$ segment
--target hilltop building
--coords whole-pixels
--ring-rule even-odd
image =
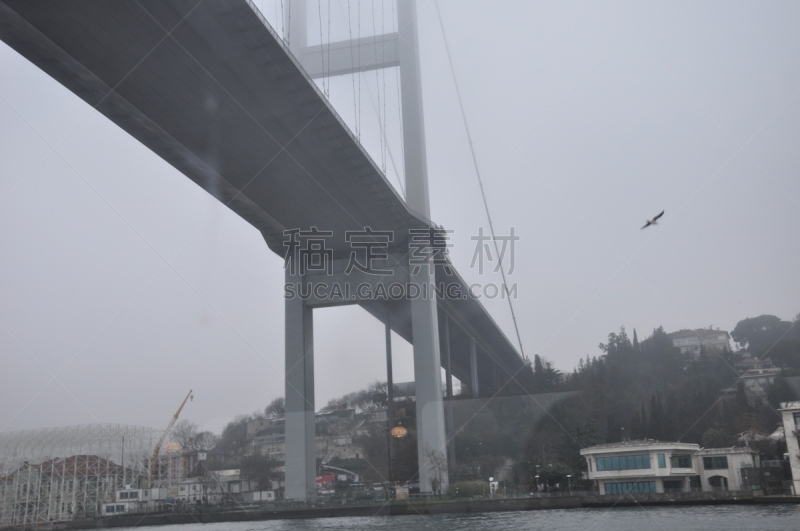
[[[775,367],[769,357],[761,358],[754,358],[745,352],[743,356],[733,364],[740,378],[731,386],[722,390],[722,395],[727,399],[732,399],[737,395],[739,382],[743,383],[746,397],[750,405],[756,407],[767,400],[766,390],[782,372],[781,368]],[[736,353],[741,354],[742,350]]]
[[[720,353],[726,350],[730,350],[730,336],[727,331],[707,329],[697,329],[693,330],[683,330],[669,334],[669,336],[672,340],[673,346],[680,349],[682,353],[688,353],[695,357],[700,354],[701,348]]]
[[[782,369],[774,367],[766,367],[768,368],[752,369],[747,371],[739,377],[743,381],[746,388],[754,391],[765,397],[767,388],[773,383],[776,376],[780,375]]]

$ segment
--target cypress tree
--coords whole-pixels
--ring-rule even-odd
[[[642,438],[646,438],[650,437],[647,420],[647,416],[644,404],[642,401],[641,406],[640,416],[642,429]]]

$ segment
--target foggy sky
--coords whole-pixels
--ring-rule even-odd
[[[519,286],[515,305],[525,355],[540,354],[567,372],[622,325],[642,339],[660,325],[668,331],[713,326],[730,331],[739,320],[769,312],[789,321],[800,311],[800,250],[795,232],[800,223],[800,38],[800,5],[796,2],[491,2],[440,0],[442,16],[496,232],[520,235],[511,282]],[[96,422],[165,426],[190,387],[196,394],[182,416],[217,431],[234,415],[260,410],[283,391],[283,264],[251,226],[7,46],[0,44],[0,321],[3,384],[0,388],[0,431]],[[479,227],[489,230],[433,3],[417,0],[432,219],[453,232],[451,257],[469,282],[501,282],[499,274],[469,268]],[[382,325],[356,306],[315,311],[316,406],[386,376]],[[395,186],[397,179],[382,145],[370,96],[386,104],[386,139],[396,161],[401,162],[394,73],[363,76],[361,139]],[[351,76],[319,83],[352,129],[358,122]],[[395,381],[413,379],[410,345],[395,337]],[[517,340],[506,300],[483,301],[513,344]],[[639,231],[645,220],[666,209],[660,225]],[[264,1],[264,13],[274,23],[275,3]],[[344,37],[341,22],[333,37]]]

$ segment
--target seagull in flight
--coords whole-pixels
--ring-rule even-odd
[[[665,211],[663,211],[650,220],[647,220],[645,225],[639,230],[644,229],[652,225],[657,225],[657,223],[658,219],[662,217]]]

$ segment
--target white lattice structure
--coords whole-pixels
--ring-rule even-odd
[[[115,500],[116,492],[128,485],[141,485],[146,481],[154,448],[163,431],[145,427],[107,424],[95,424],[0,433],[0,527],[62,521],[99,516],[101,504]],[[169,478],[169,466],[159,466],[155,486],[166,486],[179,478]]]

